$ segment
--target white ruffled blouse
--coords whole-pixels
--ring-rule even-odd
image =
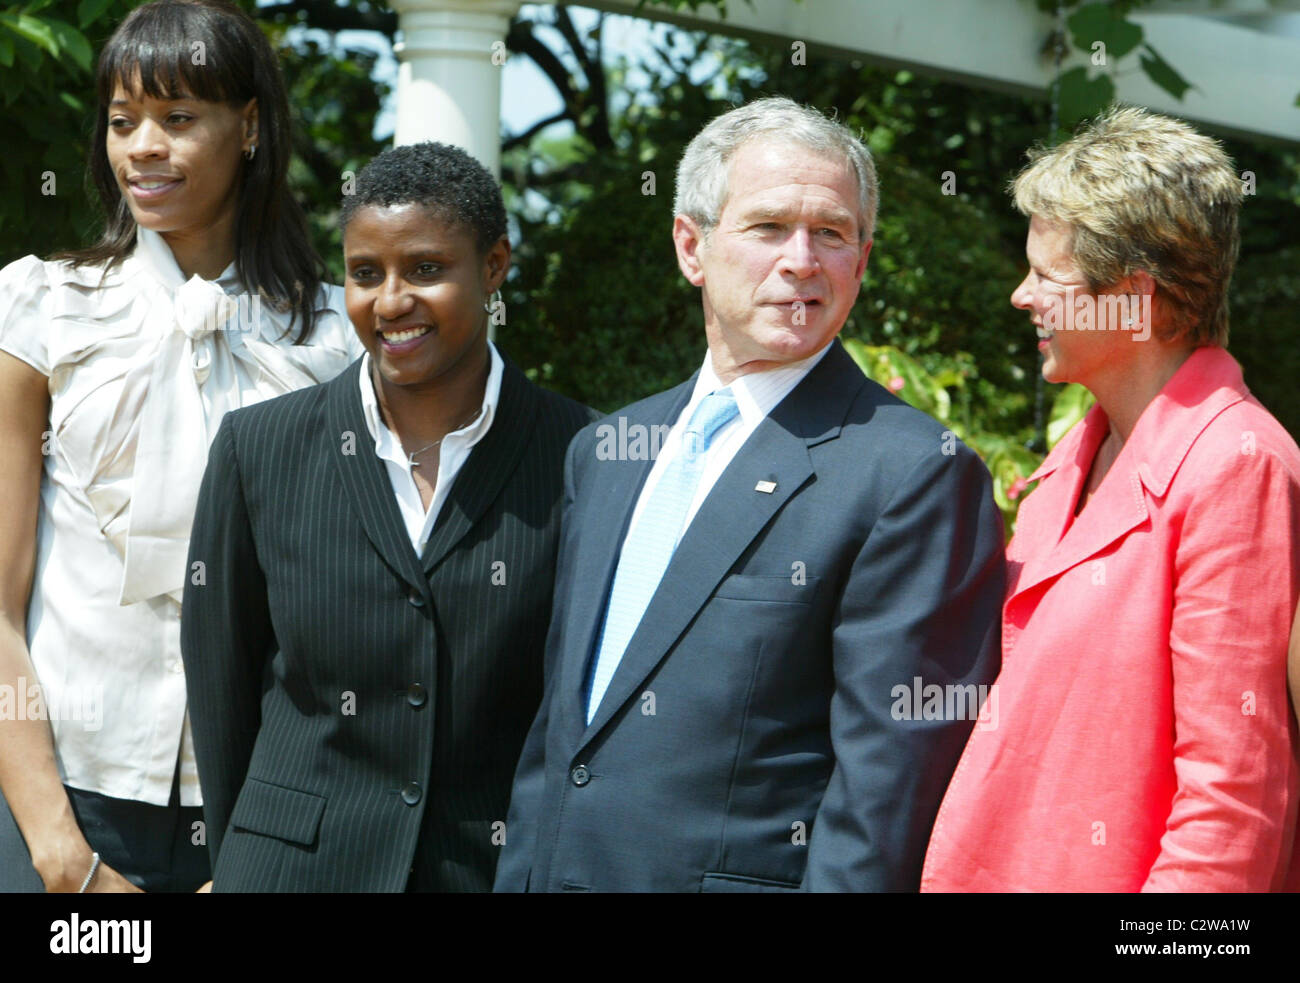
[[[134,253],[111,271],[24,256],[0,270],[0,347],[48,376],[51,402],[40,497],[36,569],[27,622],[28,646],[51,723],[61,775],[67,785],[118,798],[167,805],[179,753],[181,805],[202,804],[189,729],[179,637],[180,611],[192,517],[209,445],[225,412],[332,378],[363,353],[346,316],[342,288],[330,285],[309,344],[293,346],[288,315],[244,291],[231,264],[216,281],[184,277],[161,235],[140,228]]]

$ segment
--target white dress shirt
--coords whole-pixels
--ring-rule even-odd
[[[375,453],[384,462],[405,527],[417,555],[422,553],[451,487],[474,447],[490,431],[499,401],[504,364],[494,345],[489,341],[490,368],[480,412],[473,420],[445,437],[438,446],[438,468],[433,495],[428,510],[424,508],[408,457],[399,440],[384,423],[373,387],[369,352],[363,356],[359,379],[361,398],[368,430],[375,443]]]
[[[60,774],[66,785],[115,797],[166,806],[179,756],[181,805],[202,804],[189,727],[180,643],[180,600],[187,578],[199,583],[207,572],[186,567],[191,519],[210,443],[225,412],[334,377],[363,351],[344,314],[343,288],[329,285],[310,344],[293,346],[288,313],[250,299],[231,264],[216,281],[184,277],[161,235],[139,228],[136,249],[112,271],[25,256],[0,270],[0,349],[25,361],[49,379],[50,409],[36,538],[36,565],[27,618],[27,641],[37,680],[23,681],[29,693],[37,682],[47,704]]]
[[[758,426],[805,377],[829,350],[829,344],[812,356],[776,369],[746,374],[736,378],[729,385],[738,405],[739,415],[717,431],[705,455],[701,477],[680,533],[680,540],[717,480]],[[690,399],[660,446],[660,450],[639,496],[628,528],[629,534],[640,517],[645,505],[667,466],[681,451],[685,428],[696,408],[710,393],[725,388],[713,367],[711,355],[707,352]]]

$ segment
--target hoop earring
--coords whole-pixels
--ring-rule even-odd
[[[245,158],[251,162],[256,154],[257,144],[252,144],[244,153]]]
[[[483,308],[486,313],[492,314],[499,304],[503,303],[502,295],[500,289],[496,289],[483,303]]]

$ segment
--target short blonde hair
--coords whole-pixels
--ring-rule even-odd
[[[1069,140],[1053,148],[1037,148],[1029,152],[1030,164],[1010,183],[1016,206],[1023,214],[1069,225],[1073,231],[1073,257],[1093,291],[1104,289],[1139,270],[1147,272],[1157,284],[1171,319],[1161,334],[1168,341],[1189,340],[1196,346],[1227,344],[1229,324],[1228,289],[1239,251],[1238,213],[1243,196],[1241,180],[1219,142],[1201,134],[1183,122],[1138,108],[1112,106]]]

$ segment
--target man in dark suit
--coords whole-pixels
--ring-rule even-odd
[[[697,376],[580,431],[566,455],[564,514],[554,608],[547,644],[546,693],[517,768],[497,891],[611,891],[916,890],[931,824],[977,712],[971,701],[932,699],[934,692],[984,695],[997,674],[1003,585],[1002,526],[982,462],[940,426],[867,379],[835,339],[856,297],[869,252],[876,207],[875,171],[865,147],[845,128],[785,99],[765,99],[716,118],[689,146],[679,167],[674,238],[681,271],[702,292],[708,352]],[[654,461],[643,452],[668,431]]]
[[[363,170],[343,211],[347,311],[367,353],[334,381],[228,414],[216,434],[197,507],[182,616],[182,646],[215,891],[489,891],[504,831],[511,776],[542,690],[542,665],[558,542],[563,453],[573,434],[594,415],[584,407],[535,386],[487,341],[487,322],[511,255],[500,194],[490,174],[456,147],[423,144],[385,152]]]

